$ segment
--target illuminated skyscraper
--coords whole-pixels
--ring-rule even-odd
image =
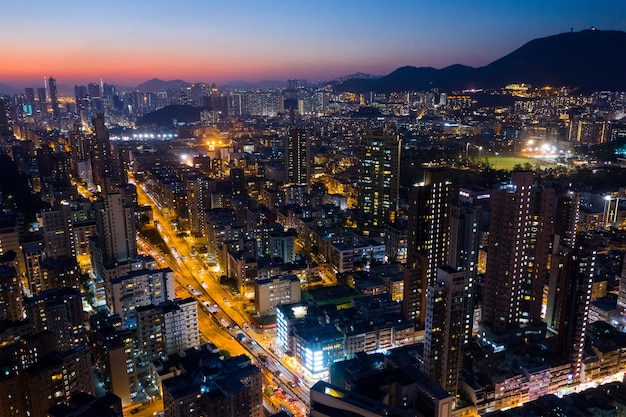
[[[424,175],[424,181],[413,186],[409,191],[409,201],[407,242],[407,273],[405,274],[403,312],[404,317],[415,322],[420,325],[424,325],[427,289],[436,283],[437,268],[445,264],[446,254],[449,238],[449,215],[452,198],[451,185],[444,170],[427,170]]]
[[[201,237],[205,235],[206,231],[206,223],[205,221],[206,211],[211,208],[211,193],[216,191],[215,181],[204,174],[198,173],[191,173],[186,176],[187,198],[189,215],[190,229],[194,236]]]
[[[397,136],[385,135],[370,135],[362,137],[358,152],[358,169],[357,198],[358,207],[371,219],[372,225],[382,227],[397,210],[399,187],[400,141]]]
[[[89,181],[93,181],[90,152],[91,148],[92,137],[82,130],[81,122],[76,121],[68,133],[71,152],[71,167],[73,175],[77,178],[80,178],[86,182]]]
[[[547,317],[548,325],[552,325],[557,332],[557,336],[553,340],[553,351],[572,363],[572,379],[574,383],[579,382],[581,372],[587,325],[589,321],[589,307],[591,300],[591,291],[596,268],[597,243],[581,234],[577,238],[574,248],[553,255],[550,280],[549,299]]]
[[[285,145],[284,154],[285,162],[286,182],[296,184],[306,184],[309,188],[311,175],[310,168],[311,157],[310,144],[310,136],[307,131],[301,128],[292,128],[285,139]]]
[[[426,312],[424,340],[424,356],[423,371],[452,395],[457,395],[463,367],[462,363],[464,347],[471,334],[471,321],[467,321],[468,313],[468,281],[466,272],[445,265],[437,269],[436,283],[429,285],[426,298]]]
[[[555,223],[555,240],[560,245],[572,248],[575,240],[576,229],[576,225],[579,220],[580,214],[581,193],[570,190],[562,193],[557,197]]]
[[[137,257],[137,248],[135,232],[134,206],[130,197],[125,198],[119,193],[112,193],[106,196],[106,200],[97,203],[96,210],[96,225],[100,243],[101,241],[102,260],[103,264],[119,262],[119,263],[126,262],[133,260]]]
[[[57,121],[60,119],[60,110],[58,100],[58,95],[56,81],[53,77],[50,77],[48,81],[49,88],[49,92],[52,110],[54,119]]]
[[[153,304],[137,307],[137,324],[138,346],[144,357],[152,359],[164,354],[181,353],[200,344],[200,338],[198,328],[198,321],[197,302],[192,297],[185,299],[178,299],[165,301],[157,305]]]
[[[38,91],[39,107],[40,115],[44,118],[47,114],[47,95],[46,88],[38,88],[37,93]]]
[[[91,143],[91,165],[93,176],[93,182],[99,190],[105,194],[117,188],[113,159],[111,153],[111,148],[108,129],[105,128],[104,114],[101,113],[92,120],[94,128],[94,137]]]
[[[30,105],[33,110],[35,109],[35,96],[34,89],[32,88],[25,88],[26,102],[29,106]]]
[[[424,175],[424,181],[413,186],[409,191],[409,209],[408,218],[409,224],[408,249],[409,265],[419,256],[426,257],[425,272],[428,285],[432,285],[436,282],[437,268],[445,264],[449,238],[449,222],[452,199],[452,186],[444,170],[427,170]]]
[[[533,172],[519,171],[512,173],[510,182],[499,186],[491,193],[491,209],[486,272],[484,284],[483,309],[483,324],[490,329],[500,332],[540,321],[543,289],[546,282],[547,264],[554,223],[555,198],[553,189],[543,188],[533,185]]]

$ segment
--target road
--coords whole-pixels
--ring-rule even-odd
[[[231,302],[231,294],[220,285],[217,274],[204,268],[203,262],[195,256],[188,242],[173,229],[169,220],[163,214],[152,198],[148,195],[140,184],[136,183],[139,204],[151,206],[156,225],[167,246],[171,248],[171,254],[163,254],[142,239],[140,245],[158,260],[168,264],[175,272],[176,280],[178,285],[177,296],[189,294],[199,302],[198,317],[202,341],[210,341],[221,349],[227,350],[233,355],[247,353],[258,361],[255,361],[263,371],[271,374],[272,389],[278,388],[285,393],[285,398],[279,401],[302,416],[308,413],[309,395],[308,389],[302,386],[290,387],[288,383],[299,379],[292,370],[282,363],[276,355],[269,350],[265,335],[252,330],[248,325],[249,319],[243,311],[240,301]],[[237,340],[240,333],[246,337],[241,343]],[[267,361],[259,360],[266,356]]]

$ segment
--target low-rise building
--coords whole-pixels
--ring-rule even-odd
[[[301,301],[301,296],[300,281],[296,275],[284,275],[282,276],[276,276],[269,278],[259,279],[254,282],[255,290],[255,305],[257,314],[264,315],[272,315],[276,314],[276,307],[280,305],[298,303]]]

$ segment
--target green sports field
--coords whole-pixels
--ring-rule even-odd
[[[490,165],[493,169],[498,169],[511,170],[517,165],[521,165],[523,166],[528,163],[535,167],[539,167],[540,169],[544,169],[552,167],[556,167],[554,163],[540,159],[530,158],[519,156],[499,156],[489,155],[487,156],[481,157],[481,160],[487,160]]]

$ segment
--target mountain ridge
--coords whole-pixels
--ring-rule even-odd
[[[186,87],[192,84],[179,79],[166,81],[155,77],[138,85],[136,88],[136,91],[146,93],[166,91],[169,89],[173,89],[181,87],[181,86]]]
[[[591,29],[578,32],[569,32],[531,40],[519,48],[485,66],[476,68],[457,64],[442,68],[404,66],[383,77],[374,80],[352,79],[334,85],[335,90],[359,93],[367,91],[386,93],[393,91],[426,90],[436,87],[446,90],[481,88],[498,88],[513,83],[524,83],[541,86],[549,85],[570,87],[586,92],[602,90],[626,91],[626,31],[604,31]]]

